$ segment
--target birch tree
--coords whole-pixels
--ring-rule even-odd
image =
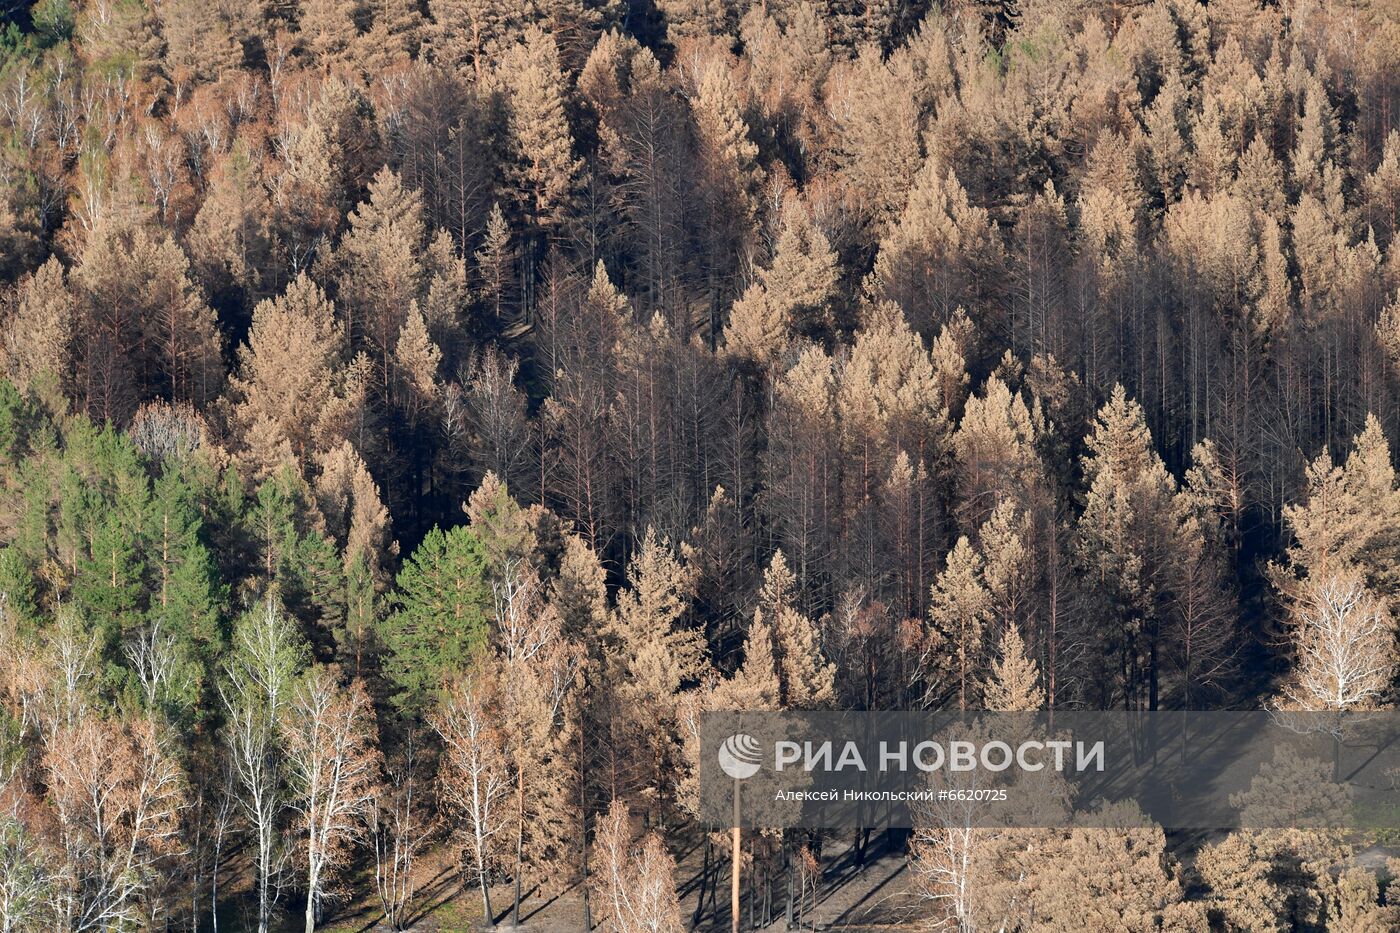
[[[37,839],[32,836],[21,821],[9,814],[0,816],[0,933],[26,933],[46,925],[52,882],[48,867],[41,856]]]
[[[458,833],[471,860],[471,872],[483,898],[484,927],[495,927],[489,889],[489,877],[498,860],[498,837],[508,824],[508,799],[511,783],[504,737],[500,728],[496,677],[489,666],[453,682],[430,721],[444,744],[443,759],[438,779],[439,795],[458,821]]]
[[[1396,673],[1395,623],[1383,601],[1371,594],[1356,574],[1342,573],[1308,578],[1290,617],[1290,629],[1296,656],[1294,669],[1282,692],[1289,704],[1301,709],[1337,711],[1373,707],[1382,699]]]
[[[606,913],[605,928],[614,933],[680,933],[685,929],[676,892],[674,860],[658,836],[653,832],[640,841],[633,838],[625,805],[616,799],[600,821],[594,846],[594,882],[596,894]]]
[[[437,818],[424,801],[423,787],[419,772],[422,767],[417,733],[410,725],[402,749],[385,768],[386,790],[371,806],[370,817],[374,851],[376,891],[387,922],[393,930],[400,931],[407,928],[418,883],[416,869],[439,824]]]
[[[363,685],[357,681],[342,687],[336,668],[319,666],[310,670],[296,687],[280,722],[292,790],[291,805],[299,814],[303,837],[307,900],[304,930],[314,932],[333,872],[348,860],[350,846],[366,833],[368,812],[380,790],[380,759],[371,704]]]
[[[89,714],[51,737],[43,761],[49,801],[56,821],[63,868],[54,895],[61,927],[74,933],[130,928],[159,916],[161,906],[148,900],[160,881],[160,872],[172,870],[180,849],[180,814],[185,804],[185,779],[176,761],[162,748],[153,723],[146,719],[123,725]]]
[[[243,617],[235,630],[233,647],[220,690],[226,716],[225,740],[237,779],[239,805],[254,837],[253,861],[258,904],[257,933],[268,933],[273,910],[280,895],[288,853],[283,846],[281,834],[288,804],[279,725],[284,712],[291,702],[295,677],[302,663],[303,649],[275,598],[268,595],[260,606]]]

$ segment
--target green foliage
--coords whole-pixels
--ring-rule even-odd
[[[207,690],[215,666],[223,651],[222,607],[227,599],[210,553],[201,536],[202,521],[195,499],[195,491],[176,466],[169,466],[155,481],[147,519],[148,624],[172,637],[184,688],[174,700],[182,713],[193,712],[208,695]]]
[[[18,769],[23,762],[25,755],[22,732],[22,723],[3,708],[0,708],[0,782],[7,781]]]
[[[385,663],[387,675],[400,687],[399,702],[407,707],[421,707],[446,678],[463,671],[486,642],[492,595],[486,582],[487,556],[481,540],[470,527],[459,527],[446,531],[435,527],[408,559],[398,577],[395,609],[380,626],[380,634],[390,654]]]
[[[29,12],[29,27],[23,30],[19,22],[11,20],[0,28],[0,78],[13,68],[18,67],[25,61],[38,58],[42,52],[71,39],[75,24],[75,10],[70,0],[40,0]]]
[[[246,515],[245,524],[252,546],[254,562],[249,569],[250,575],[259,581],[259,588],[283,586],[295,578],[297,571],[296,559],[305,528],[306,498],[302,482],[292,469],[288,468],[275,473],[260,485]]]
[[[34,38],[40,49],[48,49],[62,42],[67,42],[73,35],[76,15],[74,7],[70,0],[41,0],[31,10],[31,19]]]
[[[138,525],[131,519],[140,515],[140,503],[127,503],[127,510],[93,496],[85,496],[84,528],[88,546],[78,554],[72,591],[73,600],[80,612],[96,629],[102,656],[112,664],[116,662],[119,643],[125,635],[135,630],[140,620],[143,594],[143,578]],[[109,668],[108,675],[116,680],[122,679],[115,668]]]
[[[8,541],[0,550],[0,587],[21,633],[47,627],[55,606],[70,606],[83,638],[94,637],[102,691],[110,699],[153,702],[174,722],[191,726],[208,704],[211,673],[223,655],[226,591],[206,536],[204,514],[221,488],[208,459],[193,455],[154,466],[156,472],[126,436],[109,425],[99,430],[83,417],[53,419],[7,392],[0,383],[0,422],[13,425],[22,420],[25,442],[8,445],[16,461],[1,485],[9,491]],[[150,652],[158,649],[166,677],[157,685],[143,684],[137,657],[150,661]]]
[[[0,76],[4,76],[22,60],[32,54],[33,48],[33,42],[31,37],[21,32],[19,26],[12,21],[0,28]]]
[[[289,608],[299,618],[313,626],[313,633],[318,652],[324,656],[332,650],[333,631],[343,617],[345,609],[344,576],[341,560],[333,542],[327,536],[314,532],[302,536],[298,541],[295,560],[296,574],[288,583],[285,593]]]
[[[40,847],[22,822],[7,813],[0,816],[0,865],[5,869],[5,883],[12,895],[8,897],[6,906],[10,915],[22,919],[43,917],[47,907],[47,898],[50,893],[50,880],[39,855]]]
[[[23,555],[14,547],[0,548],[0,597],[3,601],[4,611],[11,613],[20,630],[25,631],[33,625],[38,615],[35,599],[35,589],[32,573]]]
[[[258,711],[258,716],[268,728],[274,727],[281,706],[289,700],[294,679],[307,664],[308,648],[275,595],[270,593],[262,597],[236,620],[232,632],[230,649],[224,664],[224,689],[226,702]]]
[[[50,504],[53,486],[53,476],[36,461],[23,463],[18,470],[19,514],[16,521],[13,541],[11,546],[20,551],[30,565],[36,568],[48,561],[51,540],[50,517]]]
[[[0,457],[6,463],[12,464],[18,462],[23,453],[28,429],[34,417],[32,406],[21,395],[14,385],[8,380],[0,380]]]
[[[245,521],[253,547],[255,563],[249,570],[267,586],[275,585],[286,575],[295,573],[293,558],[296,553],[300,535],[297,527],[298,507],[298,480],[290,470],[283,470],[266,480],[258,489]]]
[[[336,632],[336,648],[338,661],[344,669],[356,676],[361,674],[374,648],[373,639],[379,622],[381,603],[372,574],[363,553],[356,553],[345,570],[345,605],[344,620]]]
[[[319,514],[303,479],[290,467],[285,467],[264,481],[249,505],[243,523],[250,546],[250,576],[242,582],[251,591],[275,590],[289,612],[301,622],[319,656],[328,657],[332,649],[332,633],[344,614],[343,569],[333,541],[319,530]]]

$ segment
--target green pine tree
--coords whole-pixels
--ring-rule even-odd
[[[363,551],[354,553],[345,569],[345,604],[344,621],[336,633],[336,646],[338,661],[346,671],[357,677],[362,675],[375,647],[374,642],[375,630],[379,623],[381,602],[372,573]]]
[[[0,548],[0,601],[0,611],[8,613],[21,632],[25,631],[33,625],[38,615],[33,575],[24,555],[15,547]]]
[[[423,705],[447,677],[463,670],[486,641],[492,598],[485,580],[488,562],[485,547],[471,528],[460,527],[445,531],[435,527],[408,559],[398,577],[394,611],[382,623],[379,631],[388,653],[385,663],[386,674],[400,687],[399,703],[411,707]]]
[[[149,481],[133,446],[109,426],[100,432],[90,428],[69,432],[66,456],[78,472],[70,475],[61,492],[80,537],[76,543],[72,596],[80,615],[96,628],[103,657],[109,662],[108,675],[112,684],[123,678],[115,664],[121,639],[139,626],[144,608],[143,585],[146,576],[141,534],[149,496]]]
[[[297,520],[300,479],[288,468],[284,467],[261,484],[244,520],[255,562],[250,569],[253,577],[261,581],[263,588],[286,582],[287,575],[294,572],[292,561],[297,550],[300,537],[297,526]]]
[[[213,559],[201,536],[202,521],[191,485],[185,481],[178,468],[169,466],[154,483],[145,524],[149,599],[148,624],[172,639],[178,663],[183,669],[180,681],[186,688],[176,701],[183,710],[197,709],[210,684],[213,668],[223,649],[224,636],[221,613],[224,595]]]

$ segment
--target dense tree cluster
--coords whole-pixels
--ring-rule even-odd
[[[1400,435],[1400,14],[1391,2],[845,2],[362,0],[11,0],[0,8],[0,930],[272,927],[294,910],[310,932],[343,900],[377,899],[391,927],[412,921],[421,860],[449,857],[485,908],[578,884],[588,921],[625,933],[728,925],[717,841],[694,827],[699,714],[708,709],[1375,708],[1397,700],[1400,497],[1391,446]],[[1355,840],[1280,828],[1175,848],[1160,829],[971,832],[929,816],[908,847],[925,921],[962,929],[1393,929],[1400,896],[1348,859]],[[746,923],[796,919],[823,875],[821,834],[775,831],[743,839]],[[698,887],[682,910],[675,861],[701,839]],[[1306,782],[1306,762],[1274,763]]]

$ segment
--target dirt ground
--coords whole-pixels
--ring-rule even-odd
[[[802,919],[797,929],[846,933],[877,933],[909,929],[919,915],[916,901],[909,889],[909,867],[903,851],[883,851],[884,837],[874,837],[864,866],[855,863],[849,839],[828,840],[823,850],[823,874],[816,904]],[[414,933],[468,933],[482,928],[481,898],[475,891],[463,892],[455,869],[450,865],[429,864],[418,900],[421,905],[413,927]],[[550,899],[529,891],[522,904],[520,929],[532,933],[582,933],[584,907],[577,887]],[[704,850],[697,845],[683,855],[678,864],[684,917],[694,917]],[[335,933],[380,933],[378,905],[371,900],[358,904],[324,928]],[[723,933],[730,928],[728,906],[728,866],[720,869],[720,889],[715,895],[716,911],[707,907],[696,929],[708,933]],[[1374,844],[1357,848],[1356,863],[1383,873],[1387,859],[1400,856],[1400,848]],[[510,930],[512,889],[505,885],[492,889],[491,898],[499,930]],[[765,929],[783,931],[782,891],[774,891],[774,923]],[[1173,840],[1177,846],[1190,847],[1209,840],[1182,835]],[[595,910],[594,923],[601,921]]]
[[[862,867],[855,864],[848,841],[828,842],[824,849],[823,876],[813,908],[809,896],[807,916],[802,918],[799,929],[868,933],[902,928],[914,917],[912,900],[907,890],[907,861],[902,853],[880,852],[878,839],[871,843],[871,856]],[[481,928],[481,898],[475,891],[463,892],[458,875],[451,865],[430,866],[418,899],[421,905],[413,927],[414,933],[466,933]],[[522,904],[520,929],[536,933],[580,933],[583,928],[583,902],[578,888],[572,888],[550,899],[529,891]],[[380,914],[376,902],[359,903],[333,920],[325,929],[338,933],[378,933]],[[678,864],[684,917],[694,917],[703,857],[702,846],[687,852]],[[721,889],[714,898],[716,911],[707,906],[697,930],[726,932],[730,927],[728,905],[728,866],[720,874]],[[499,929],[510,930],[512,889],[505,884],[490,891],[494,912]],[[774,891],[776,921],[769,929],[782,930],[782,891]],[[602,918],[594,914],[595,925]]]

